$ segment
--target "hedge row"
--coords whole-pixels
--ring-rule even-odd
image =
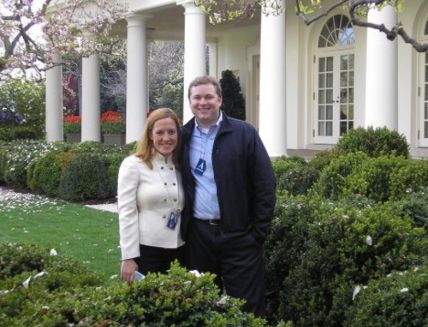
[[[122,160],[131,152],[135,145],[134,143],[121,147],[93,142],[86,142],[74,144],[60,142],[48,143],[26,140],[19,140],[0,144],[0,182],[19,189],[29,189],[35,192],[58,197],[72,201],[95,200],[110,198],[116,196],[118,169]]]
[[[0,244],[0,325],[7,326],[160,326],[265,326],[267,322],[241,311],[242,301],[224,296],[215,285],[213,275],[205,274],[199,277],[174,264],[167,275],[159,274],[148,274],[142,282],[130,286],[119,281],[108,286],[102,284],[96,275],[87,271],[81,264],[59,256],[49,256],[49,252],[32,245]]]
[[[358,287],[380,283],[390,274],[394,272],[408,273],[418,267],[414,272],[419,283],[426,284],[428,276],[424,272],[428,262],[428,236],[426,228],[409,215],[411,211],[408,205],[411,201],[396,203],[389,202],[380,204],[361,196],[335,201],[305,196],[292,197],[282,196],[278,200],[271,232],[266,242],[266,250],[269,316],[272,321],[291,320],[297,326],[353,326],[353,323],[345,323],[346,319],[366,321],[367,312],[355,309],[357,304],[353,299],[354,290]],[[421,288],[416,291],[408,293],[408,301],[413,303],[412,310],[402,320],[410,323],[414,317],[428,316],[428,288]],[[403,326],[407,324],[394,324],[392,318],[379,313],[383,326]],[[374,299],[364,299],[366,308],[372,310],[369,305],[375,305]],[[397,297],[397,310],[401,310],[400,303]],[[424,294],[423,300],[419,299],[420,293]],[[423,213],[428,217],[428,210]],[[393,306],[389,310],[394,311]]]

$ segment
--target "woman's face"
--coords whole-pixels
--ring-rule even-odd
[[[172,118],[167,117],[156,121],[150,133],[150,138],[153,142],[154,147],[156,151],[165,156],[171,155],[177,145],[178,139],[178,131],[175,122]]]

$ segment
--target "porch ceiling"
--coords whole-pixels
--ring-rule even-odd
[[[147,14],[151,18],[148,18],[146,23],[147,29],[146,31],[148,40],[183,40],[184,36],[184,8],[174,3],[161,7],[152,8],[144,10],[132,10],[136,13]],[[256,13],[252,19],[240,19],[233,21],[215,25],[210,24],[207,18],[206,29],[207,41],[213,41],[222,33],[226,30],[238,28],[253,25],[260,24],[260,14]],[[125,37],[126,37],[127,25],[126,20],[121,21],[114,27],[113,32]]]

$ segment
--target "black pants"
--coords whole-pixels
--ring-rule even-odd
[[[258,316],[265,317],[265,295],[264,272],[263,247],[256,241],[251,232],[243,233],[223,233],[219,226],[212,225],[194,218],[189,227],[189,232],[186,244],[186,259],[189,270],[197,269],[200,272],[209,272],[217,274],[216,282],[221,289],[223,286],[226,292],[229,296],[245,299],[246,302],[243,308],[245,311],[252,312]]]
[[[140,257],[135,259],[138,266],[138,271],[145,275],[149,272],[156,272],[165,273],[169,269],[172,262],[177,259],[182,266],[184,263],[184,246],[174,249],[170,249],[148,246],[140,244]]]

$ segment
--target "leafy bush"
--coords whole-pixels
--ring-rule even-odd
[[[401,135],[397,132],[388,130],[386,127],[373,129],[373,126],[366,129],[360,127],[358,128],[349,130],[339,141],[336,146],[344,154],[361,151],[372,157],[384,156],[391,155],[409,157],[409,148],[405,136]]]
[[[270,316],[276,319],[290,319],[297,326],[342,326],[347,308],[352,305],[352,293],[356,285],[365,285],[370,280],[385,276],[396,270],[403,271],[414,265],[418,265],[427,261],[428,243],[425,231],[421,228],[415,228],[409,217],[404,217],[398,212],[396,207],[389,204],[375,205],[362,197],[358,199],[344,199],[338,202],[326,202],[303,197],[297,198],[279,199],[271,234],[268,238],[266,248]]]
[[[356,170],[360,170],[364,162],[366,162],[369,158],[364,152],[356,152],[333,159],[329,165],[323,169],[317,182],[314,186],[314,191],[325,198],[338,199],[342,194],[344,189],[347,176],[351,175]]]
[[[245,110],[245,99],[242,93],[241,88],[239,81],[231,70],[226,70],[221,72],[221,78],[219,82],[223,93],[222,100],[222,109],[228,116],[243,120],[245,120],[246,113]]]
[[[400,157],[389,156],[369,157],[362,152],[357,152],[344,155],[332,161],[322,172],[318,181],[313,190],[325,198],[337,199],[344,196],[348,197],[354,194],[358,194],[369,197],[374,200],[383,202],[392,199],[399,199],[408,193],[419,189],[423,186],[428,184],[428,161],[417,161]]]
[[[71,325],[94,326],[248,326],[266,326],[265,321],[252,315],[241,311],[243,301],[227,297],[221,294],[214,282],[214,275],[204,274],[198,277],[182,268],[176,263],[172,265],[168,274],[148,274],[142,282],[137,282],[129,286],[125,283],[108,286],[100,285],[96,275],[87,272],[80,264],[64,258],[46,256],[46,252],[30,246],[0,245],[0,254],[5,262],[12,261],[25,263],[25,260],[16,260],[15,257],[31,259],[31,251],[41,255],[40,267],[19,270],[14,274],[10,274],[0,281],[0,287],[2,294],[0,298],[0,321],[7,326],[67,326]],[[31,276],[29,287],[24,287],[21,282]],[[9,267],[8,272],[15,271]]]
[[[428,265],[426,264],[420,267],[415,267],[403,272],[395,272],[385,277],[370,281],[366,287],[362,287],[360,291],[356,296],[353,305],[349,307],[344,325],[356,327],[371,326],[375,327],[394,326],[413,326],[415,327],[428,325]]]
[[[5,159],[4,172],[4,179],[7,184],[13,187],[22,188],[27,188],[27,171],[32,160],[34,160],[55,147],[55,145],[33,140],[16,140],[7,145],[5,153]]]
[[[12,127],[0,127],[0,140],[7,141],[11,141],[21,139],[34,139],[32,140],[40,139],[41,137],[40,131],[37,130],[32,127],[24,126],[16,126]]]
[[[281,177],[282,176],[289,170],[298,167],[305,165],[306,165],[306,161],[302,158],[297,156],[287,157],[283,156],[273,160],[272,164],[276,180],[279,181]]]
[[[428,234],[428,188],[426,185],[417,192],[413,192],[408,194],[399,201],[392,202],[392,204],[397,206],[397,210],[402,213],[402,215],[411,217],[414,221],[414,225],[418,227],[423,227]]]
[[[106,156],[106,157],[108,164],[109,187],[109,189],[110,196],[116,196],[117,194],[117,186],[118,174],[120,166],[123,160],[127,155],[117,153],[109,155]]]
[[[285,190],[294,195],[301,194],[306,194],[307,192],[317,180],[319,176],[319,171],[313,167],[308,165],[304,165],[294,168],[290,169],[283,174],[280,178],[278,182],[277,188],[280,190]]]
[[[324,150],[317,153],[314,156],[308,163],[309,165],[313,167],[317,170],[321,172],[325,167],[329,165],[332,160],[336,159],[340,156],[340,152],[338,149],[334,148],[329,150]]]
[[[42,193],[51,196],[55,196],[59,195],[59,190],[61,175],[67,162],[71,160],[74,155],[71,151],[65,152],[64,150],[60,151],[59,150],[49,152],[42,157],[36,160],[33,160],[29,168],[27,176],[28,178],[27,184],[32,191]]]
[[[5,108],[9,111],[22,118],[21,124],[31,128],[37,132],[35,133],[39,136],[43,135],[45,123],[45,108],[44,104],[45,100],[45,85],[41,83],[35,83],[31,81],[19,80],[11,80],[1,85],[0,91],[0,108]]]
[[[60,181],[59,192],[60,196],[65,200],[78,201],[82,201],[90,199],[104,199],[108,197],[110,188],[108,170],[108,163],[104,158],[91,153],[76,153],[65,165]]]

